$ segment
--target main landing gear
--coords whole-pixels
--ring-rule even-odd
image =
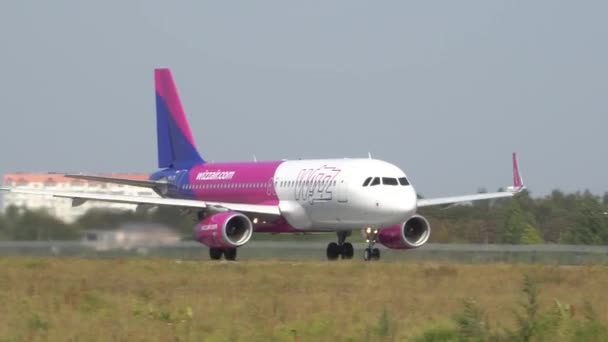
[[[378,229],[374,229],[370,227],[366,227],[364,231],[364,235],[366,236],[366,240],[368,247],[364,251],[364,260],[369,261],[373,260],[375,261],[380,259],[380,250],[377,248],[373,248],[377,240],[378,234]]]
[[[332,242],[328,244],[326,254],[328,260],[337,260],[340,256],[344,259],[352,259],[354,255],[354,249],[351,243],[345,242],[346,238],[352,233],[349,231],[341,231],[337,232],[338,242]]]
[[[224,256],[226,260],[232,261],[236,260],[237,254],[237,249],[235,248],[228,248],[224,249],[220,248],[209,248],[209,255],[212,261],[213,260],[219,260]]]

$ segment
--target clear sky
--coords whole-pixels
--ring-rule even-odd
[[[48,1],[8,0],[0,4],[0,173],[15,171],[59,171],[106,172],[153,171],[156,167],[153,67],[172,67],[198,145],[206,160],[220,161],[262,159],[330,157],[366,157],[368,152],[403,168],[419,192],[431,196],[475,192],[480,186],[493,190],[511,182],[510,152],[518,151],[524,179],[534,195],[544,195],[556,187],[566,191],[589,189],[597,194],[608,190],[605,136],[608,119],[608,1],[533,1],[177,1]]]

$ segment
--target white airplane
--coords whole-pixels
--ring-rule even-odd
[[[396,166],[380,160],[368,159],[334,159],[208,163],[202,158],[197,149],[171,74],[170,69],[155,69],[158,165],[161,170],[151,174],[148,181],[69,173],[67,177],[151,188],[159,194],[160,198],[13,188],[0,188],[9,192],[71,198],[74,207],[88,201],[104,201],[136,204],[144,207],[157,206],[179,207],[197,213],[198,222],[194,229],[194,237],[201,243],[208,246],[211,259],[236,259],[237,248],[246,244],[254,233],[337,232],[338,241],[327,244],[327,259],[351,259],[354,254],[353,245],[345,241],[352,231],[362,230],[367,242],[364,252],[364,260],[378,260],[381,255],[376,243],[395,249],[413,249],[424,245],[430,237],[431,227],[428,221],[417,213],[417,208],[514,196],[524,188],[518,169],[516,155],[513,153],[513,184],[506,191],[426,199],[418,199],[414,188],[404,172]]]

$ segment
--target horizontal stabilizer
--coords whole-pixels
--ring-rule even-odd
[[[158,187],[167,186],[166,182],[159,181],[143,180],[103,176],[92,175],[78,174],[65,174],[65,177],[90,181],[102,182],[106,183],[119,184],[139,187],[152,188]]]

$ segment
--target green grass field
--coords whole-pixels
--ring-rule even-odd
[[[604,266],[554,266],[491,264],[475,265],[389,262],[365,263],[361,261],[339,262],[295,262],[271,261],[220,262],[133,258],[117,259],[37,258],[14,257],[0,259],[0,341],[15,341],[291,341],[377,340],[382,341],[422,340],[425,331],[427,340],[432,340],[433,331],[458,327],[453,317],[463,310],[463,302],[473,299],[477,307],[492,323],[492,332],[518,326],[514,313],[521,312],[525,297],[521,289],[524,276],[529,274],[539,288],[541,311],[551,312],[554,307],[567,308],[569,320],[584,321],[586,303],[591,303],[600,322],[608,319],[608,269]],[[569,339],[570,334],[563,333],[562,339]]]

